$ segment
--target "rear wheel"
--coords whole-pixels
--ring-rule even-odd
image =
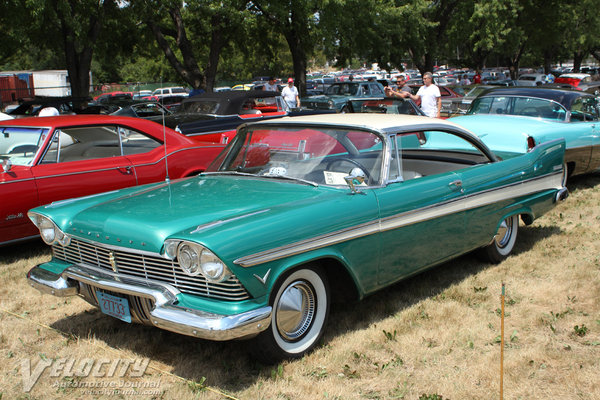
[[[492,243],[484,247],[479,250],[479,255],[486,260],[493,263],[498,263],[508,257],[512,251],[516,242],[519,222],[519,215],[513,215],[502,221]]]
[[[256,358],[268,364],[274,363],[287,358],[299,358],[314,348],[323,333],[328,315],[330,301],[328,283],[320,268],[307,266],[303,268],[296,270],[283,279],[276,287],[271,298],[272,311],[270,327],[257,336],[252,350]]]

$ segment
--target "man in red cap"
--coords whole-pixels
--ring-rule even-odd
[[[300,107],[300,101],[298,91],[294,84],[294,80],[289,77],[287,86],[282,89],[281,95],[287,103],[291,108],[295,108]]]

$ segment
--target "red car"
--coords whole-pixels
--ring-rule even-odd
[[[172,179],[194,175],[204,170],[223,148],[224,144],[201,144],[171,129],[150,121],[138,118],[102,115],[79,115],[75,116],[41,117],[2,121],[0,125],[0,158],[2,165],[0,172],[0,246],[35,237],[40,231],[27,219],[27,211],[33,207],[55,201],[164,180],[167,176]]]
[[[588,84],[592,82],[592,78],[589,74],[579,73],[567,73],[561,75],[554,80],[554,84],[569,84],[573,88],[577,90],[581,90],[580,84]]]

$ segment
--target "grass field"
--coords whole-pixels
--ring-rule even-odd
[[[470,254],[402,282],[360,302],[334,307],[323,342],[315,351],[302,359],[268,367],[255,362],[246,355],[247,341],[219,343],[198,340],[149,327],[127,324],[105,315],[78,298],[59,298],[42,294],[27,285],[24,274],[34,265],[50,258],[49,248],[39,242],[0,249],[0,399],[124,398],[129,399],[403,399],[500,399],[500,332],[501,284],[506,284],[505,308],[504,399],[600,399],[600,173],[571,179],[569,186],[571,197],[530,226],[521,225],[514,255],[498,265],[485,264]],[[150,361],[143,376],[137,377],[127,370],[120,376],[120,368],[127,360]],[[84,375],[86,363],[100,368],[85,376],[65,372],[70,361]],[[112,364],[119,366],[111,377],[107,371]],[[32,386],[29,392],[24,391],[26,383]]]

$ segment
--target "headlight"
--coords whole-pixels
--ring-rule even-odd
[[[333,109],[334,107],[334,103],[331,99],[330,101],[329,99],[328,104],[329,109]]]
[[[203,249],[201,257],[201,264],[202,274],[209,280],[215,282],[221,282],[229,278],[230,273],[228,269],[212,252],[207,249]]]
[[[67,235],[58,228],[51,219],[36,213],[28,213],[29,218],[40,231],[40,235],[44,242],[50,245],[57,243],[61,244],[62,246],[66,246],[70,244],[70,236]]]
[[[182,270],[189,276],[196,276],[201,274],[208,280],[212,282],[222,282],[226,280],[231,276],[231,272],[217,256],[209,250],[198,244],[191,242],[171,239],[167,239],[164,244],[163,255],[169,259],[175,259]]]
[[[181,268],[183,269],[185,273],[191,276],[199,275],[200,271],[200,255],[202,250],[200,246],[192,245],[184,242],[179,245],[177,253],[177,259]]]

